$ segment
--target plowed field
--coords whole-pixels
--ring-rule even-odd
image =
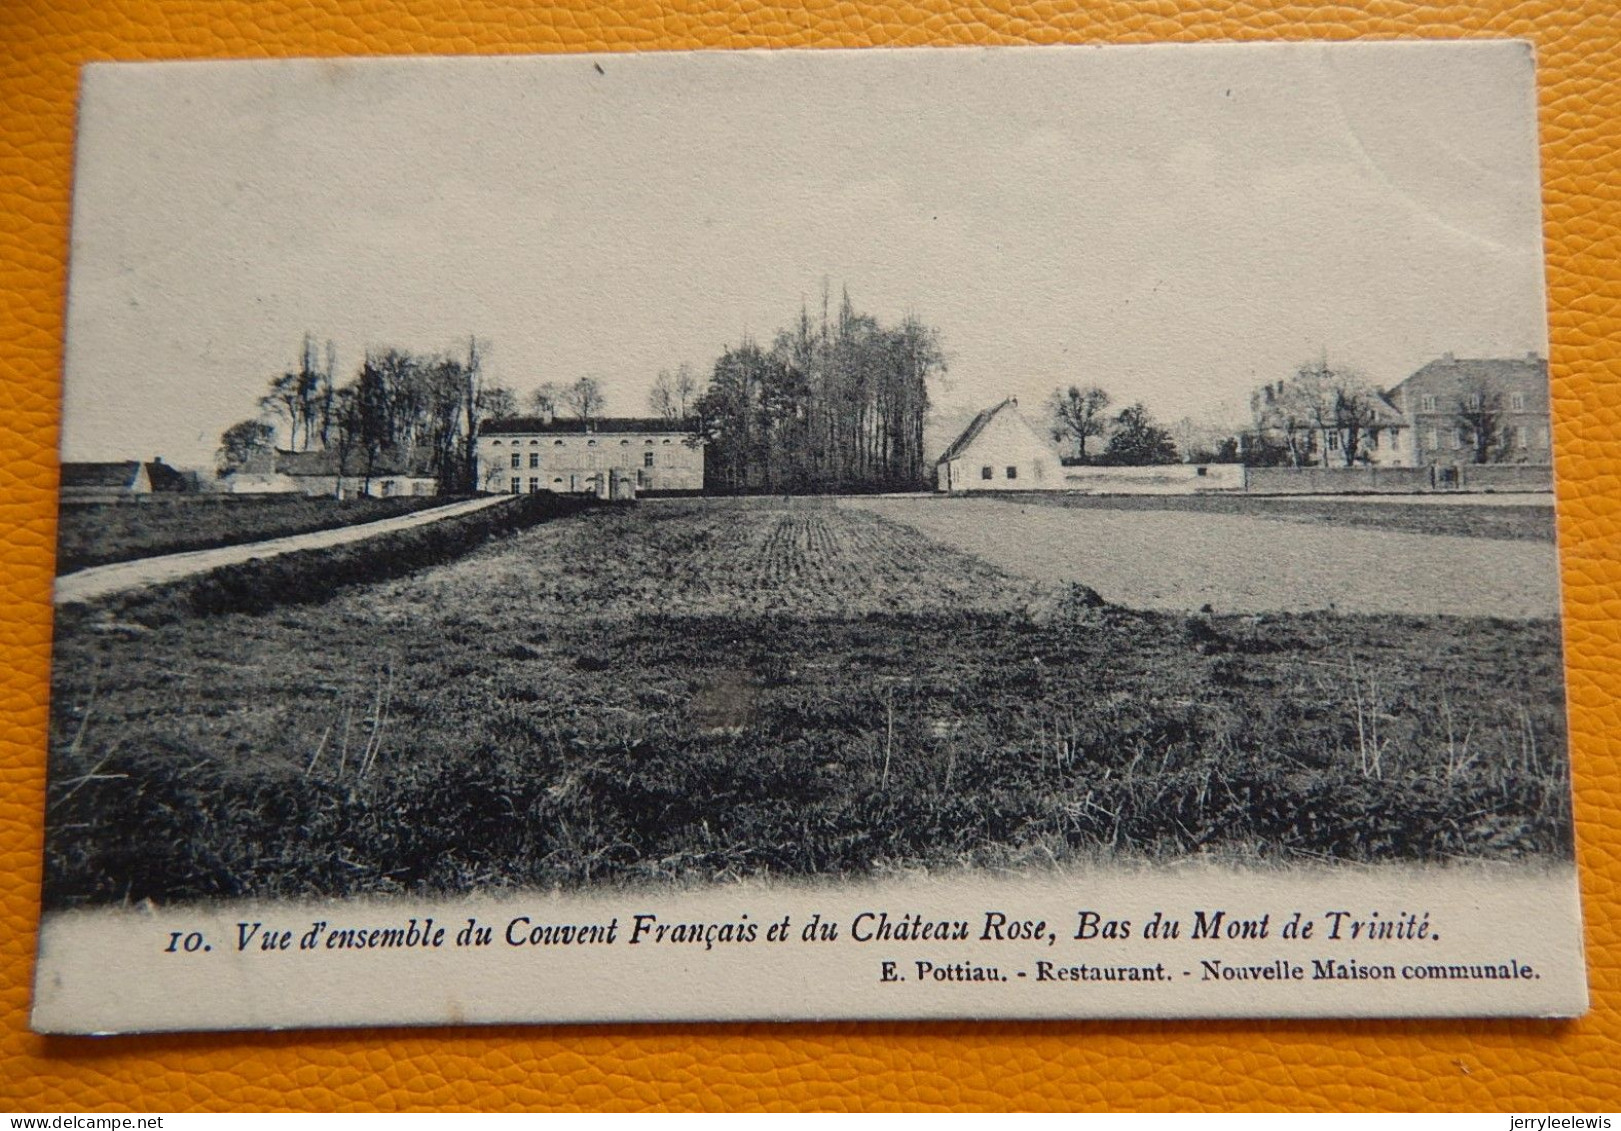
[[[496,553],[483,554],[391,587],[386,598],[410,604],[455,601],[481,607],[518,603],[531,613],[628,615],[653,611],[670,614],[783,614],[801,616],[843,616],[947,609],[1009,611],[1026,608],[1042,591],[1037,583],[1016,578],[972,556],[930,541],[866,511],[817,500],[753,501],[704,500],[644,503],[633,509],[595,513],[517,538]]]
[[[1021,869],[1092,860],[1182,861],[1193,855],[1253,863],[1570,859],[1571,829],[1558,623],[1550,619],[1236,611],[1220,600],[1213,615],[1105,604],[1066,577],[1142,585],[1189,555],[1238,552],[1206,522],[1203,544],[1158,542],[1158,560],[1124,527],[1083,558],[1057,538],[1048,549],[1077,572],[1022,578],[855,504],[707,499],[594,509],[491,541],[459,560],[392,581],[350,585],[324,599],[208,615],[182,608],[149,626],[63,617],[55,644],[46,901],[50,907],[239,896],[466,891],[964,868]],[[1290,593],[1292,558],[1272,552],[1259,576],[1272,593]],[[1020,542],[1006,524],[984,533],[984,554],[1014,563]],[[1253,519],[1275,541],[1316,529]],[[1043,508],[1042,524],[1085,515]],[[1164,514],[1146,518],[1203,521],[1223,516]],[[1006,520],[1020,508],[983,502]]]

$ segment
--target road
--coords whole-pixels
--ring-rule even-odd
[[[1551,543],[1470,538],[1274,520],[1262,517],[1179,511],[1075,509],[966,498],[846,499],[841,505],[862,507],[1011,573],[1049,582],[1075,581],[1091,587],[1108,601],[1134,608],[1196,610],[1208,603],[1217,613],[1256,613],[1331,609],[1343,613],[1491,616],[1506,618],[1554,617],[1559,610],[1557,553]]]
[[[405,515],[355,525],[298,534],[262,541],[146,558],[85,569],[56,578],[53,599],[56,606],[93,600],[109,594],[168,582],[224,566],[305,550],[333,547],[477,511],[509,500],[510,496],[500,495],[466,500]]]

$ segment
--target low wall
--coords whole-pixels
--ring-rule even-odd
[[[1248,490],[1253,493],[1278,494],[1387,493],[1408,493],[1432,490],[1435,484],[1430,467],[1368,467],[1338,468],[1308,467],[1304,468],[1270,467],[1249,469]]]
[[[1299,494],[1397,494],[1467,492],[1552,492],[1554,478],[1550,466],[1509,464],[1403,467],[1281,467],[1249,468],[1235,464],[1176,464],[1136,467],[1075,466],[1063,468],[1060,478],[1024,485],[1024,489],[1086,494],[1182,495],[1208,493]],[[1015,489],[998,483],[997,491]]]
[[[1462,465],[1457,469],[1460,477],[1459,489],[1477,491],[1494,491],[1515,492],[1521,491],[1552,492],[1554,487],[1552,466],[1509,464]]]
[[[1507,464],[1464,464],[1451,466],[1323,468],[1319,467],[1297,468],[1280,467],[1248,469],[1248,492],[1263,494],[1411,493],[1424,492],[1549,492],[1554,488],[1551,466]]]
[[[1072,466],[1064,468],[1059,489],[1076,493],[1139,494],[1186,494],[1213,491],[1242,491],[1245,486],[1245,467],[1235,464],[1172,464],[1135,467]]]

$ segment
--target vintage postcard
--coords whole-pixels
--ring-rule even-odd
[[[1564,700],[1533,53],[1518,41],[113,64],[84,70],[71,251],[42,924],[33,1023],[47,1033],[551,1021],[832,1018],[1575,1015],[1587,1008]]]

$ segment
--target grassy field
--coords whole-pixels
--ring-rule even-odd
[[[1553,505],[1481,505],[1434,503],[1416,505],[1371,500],[1295,498],[1285,496],[1213,495],[1164,496],[1111,496],[1029,492],[994,496],[1005,501],[1080,509],[1159,511],[1167,510],[1240,515],[1338,527],[1363,527],[1391,531],[1495,539],[1553,542],[1557,539]]]
[[[58,533],[57,572],[58,576],[94,566],[160,555],[232,545],[393,517],[453,501],[443,497],[366,498],[343,500],[284,495],[177,495],[147,497],[138,502],[94,503],[65,503],[61,506]]]
[[[172,619],[147,628],[103,613],[60,623],[53,693],[46,899],[51,906],[206,896],[425,891],[978,867],[1027,867],[1095,859],[1178,859],[1194,853],[1239,861],[1511,859],[1571,852],[1558,625],[1552,622],[1327,615],[1189,616],[1101,607],[1083,587],[1051,588],[1016,580],[866,512],[814,504],[700,501],[590,511],[524,532],[410,577],[341,591],[325,604]]]

